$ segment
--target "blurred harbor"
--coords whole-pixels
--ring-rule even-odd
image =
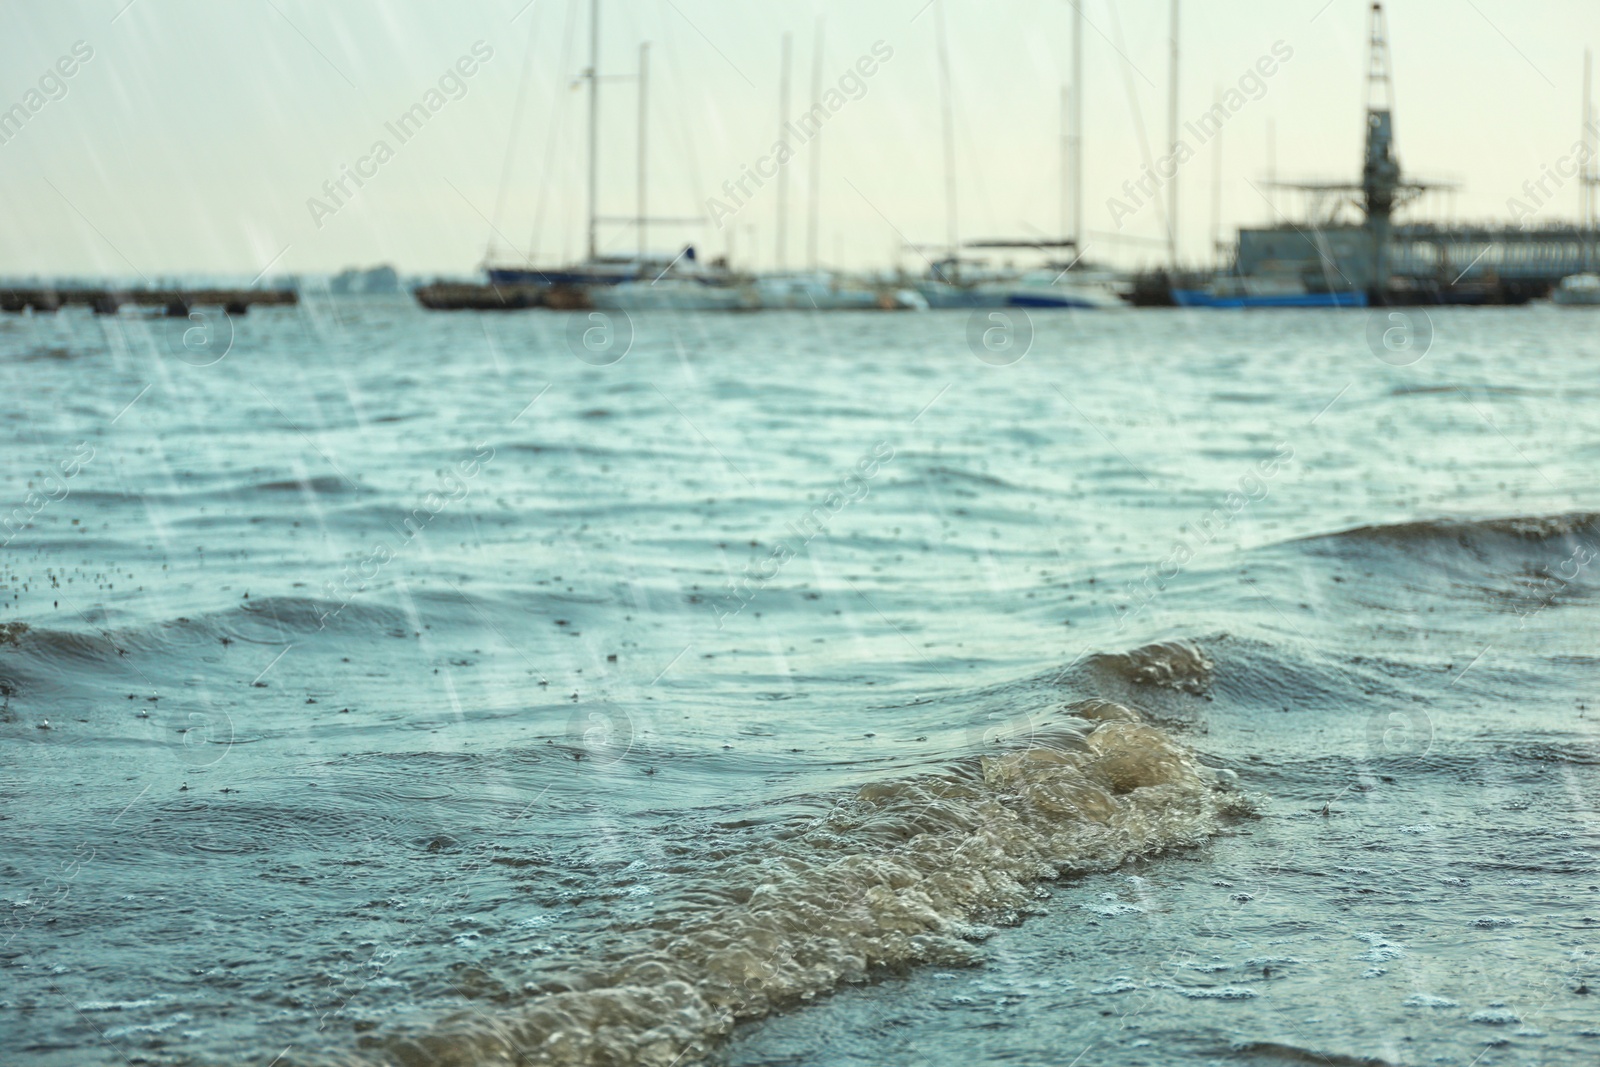
[[[727,255],[707,261],[692,242],[667,255],[652,255],[645,244],[653,223],[680,225],[685,219],[653,219],[647,211],[648,45],[640,50],[637,212],[629,219],[601,215],[595,176],[600,157],[599,99],[599,0],[591,0],[591,63],[582,76],[588,90],[588,255],[582,262],[558,267],[488,261],[483,283],[445,282],[419,287],[416,298],[428,309],[512,310],[535,307],[631,310],[905,310],[1012,307],[1079,310],[1163,306],[1214,308],[1358,308],[1371,306],[1521,304],[1562,290],[1564,281],[1600,270],[1594,205],[1596,134],[1586,56],[1578,179],[1580,218],[1531,227],[1512,222],[1444,225],[1396,218],[1415,200],[1453,185],[1416,179],[1403,172],[1397,152],[1388,31],[1381,3],[1368,13],[1365,152],[1355,181],[1265,183],[1302,201],[1296,218],[1280,213],[1273,225],[1240,228],[1232,242],[1216,241],[1216,262],[1204,266],[1179,262],[1175,246],[1178,175],[1148,168],[1129,195],[1166,203],[1169,259],[1140,269],[1116,271],[1087,261],[1082,208],[1082,11],[1076,13],[1072,45],[1072,85],[1062,93],[1061,236],[960,240],[947,75],[943,80],[947,238],[941,246],[905,245],[914,265],[857,274],[827,270],[816,262],[817,203],[808,205],[808,270],[744,271]],[[1169,145],[1180,145],[1177,93],[1180,2],[1171,0]],[[602,256],[597,232],[608,221],[634,227],[639,247],[632,256]],[[790,42],[785,34],[781,77],[780,146],[796,131],[788,116]],[[785,175],[779,168],[775,241],[782,261],[787,215]],[[1200,121],[1218,131],[1229,113],[1220,100]],[[942,20],[939,41],[941,72],[949,70]],[[1551,193],[1542,177],[1533,196],[1538,205]],[[1274,71],[1274,59],[1263,57],[1262,75]]]
[[[939,89],[927,102],[940,110],[944,172],[926,168],[906,180],[941,186],[945,231],[939,241],[915,241],[884,219],[898,240],[890,263],[866,270],[826,265],[820,252],[824,106],[793,110],[792,33],[782,34],[773,153],[721,186],[700,215],[658,215],[652,208],[650,43],[640,42],[633,72],[601,70],[601,0],[587,0],[589,62],[571,84],[585,94],[584,204],[566,198],[565,213],[583,221],[584,255],[555,263],[517,252],[491,219],[488,246],[477,277],[401,279],[392,267],[229,286],[198,278],[186,284],[0,279],[0,313],[48,313],[76,303],[103,315],[154,307],[177,317],[205,305],[241,315],[253,305],[293,304],[302,285],[337,296],[408,290],[423,308],[438,311],[595,310],[635,311],[899,311],[1012,308],[1094,311],[1137,307],[1333,309],[1423,305],[1517,305],[1540,299],[1571,308],[1600,304],[1600,234],[1596,206],[1600,152],[1589,54],[1585,52],[1579,134],[1567,154],[1544,165],[1506,204],[1511,218],[1440,221],[1415,209],[1462,186],[1413,175],[1401,166],[1388,27],[1380,2],[1365,8],[1364,61],[1364,146],[1348,179],[1279,180],[1274,148],[1264,178],[1248,182],[1270,208],[1270,220],[1224,231],[1220,198],[1222,125],[1248,100],[1234,90],[1216,93],[1210,108],[1180,121],[1181,3],[1170,0],[1165,145],[1145,145],[1144,118],[1130,99],[1146,164],[1107,204],[1118,233],[1091,230],[1084,221],[1084,160],[1098,157],[1084,136],[1084,12],[1074,7],[1057,146],[1039,145],[1037,170],[1059,175],[1059,230],[1055,233],[963,237],[950,52],[941,0],[927,7],[936,24]],[[1181,256],[1177,239],[1181,164],[1193,155],[1191,144],[1211,146],[1211,256],[1201,263]],[[610,136],[602,119],[602,87],[631,83],[637,143]],[[600,171],[631,163],[634,202],[625,214],[601,195]],[[808,170],[801,239],[791,236],[790,159],[803,146]],[[770,229],[746,222],[723,229],[722,218],[748,206],[752,183],[774,208]],[[1279,40],[1246,74],[1266,80],[1294,55],[1293,48]],[[1164,240],[1121,233],[1121,218],[1147,209],[1165,233]],[[894,49],[879,41],[846,74],[866,78],[893,58]],[[823,25],[818,20],[810,99],[823,101]],[[1107,262],[1090,258],[1130,248],[1143,260]],[[1575,199],[1574,216],[1557,217],[1557,202]],[[499,202],[518,195],[503,176]],[[772,250],[757,257],[757,235]],[[707,248],[716,230],[723,248]]]

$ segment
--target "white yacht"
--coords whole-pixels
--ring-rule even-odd
[[[1111,309],[1127,306],[1109,277],[1079,276],[1074,272],[1044,269],[1026,272],[1013,282],[996,285],[1004,295],[1005,305],[1014,307],[1037,308]]]
[[[856,281],[825,271],[775,274],[758,277],[755,283],[760,307],[764,309],[811,310],[917,310],[926,308],[927,302],[908,290],[874,284],[866,280]]]
[[[1552,303],[1563,306],[1600,306],[1600,274],[1592,273],[1582,273],[1563,278],[1561,283],[1551,294]]]

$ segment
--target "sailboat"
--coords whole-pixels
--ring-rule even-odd
[[[577,288],[614,285],[635,280],[643,274],[644,265],[640,258],[602,257],[598,254],[597,235],[598,172],[600,0],[590,0],[590,64],[581,77],[588,82],[587,258],[581,263],[557,268],[536,268],[529,264],[519,266],[484,264],[490,286],[503,287]]]
[[[719,266],[702,268],[694,247],[690,245],[655,275],[591,287],[588,292],[591,305],[598,309],[701,311],[734,310],[755,310],[759,305],[757,294],[747,280],[734,275]]]
[[[819,258],[820,197],[822,130],[819,126],[804,143],[809,159],[807,222],[807,269],[795,271],[788,269],[785,253],[789,219],[787,171],[779,172],[776,193],[776,272],[756,276],[752,284],[756,306],[764,310],[831,311],[926,309],[926,303],[916,293],[892,286],[855,279],[821,268]],[[778,140],[788,144],[794,127],[789,111],[791,76],[791,35],[784,33],[780,65]],[[813,47],[812,100],[823,99],[824,23],[818,18]]]
[[[587,256],[583,262],[560,268],[485,264],[491,287],[522,286],[575,289],[595,308],[628,309],[718,310],[756,307],[756,298],[747,281],[727,271],[725,264],[704,264],[691,243],[672,256],[651,256],[646,249],[647,224],[651,222],[700,222],[704,219],[651,219],[646,212],[647,109],[649,44],[641,45],[637,80],[639,87],[638,112],[639,134],[638,209],[633,221],[639,239],[636,253],[629,256],[601,256],[598,243],[599,163],[600,1],[590,0],[590,63],[582,76],[588,83],[587,205]]]
[[[1073,30],[1073,84],[1070,94],[1063,89],[1062,228],[1067,230],[1070,210],[1071,236],[1060,238],[979,240],[961,243],[958,238],[956,198],[954,131],[947,45],[941,4],[937,23],[944,141],[948,253],[931,266],[916,288],[933,308],[1109,309],[1126,306],[1113,278],[1105,273],[1081,268],[1082,198],[1081,110],[1082,90],[1082,13],[1079,9]],[[960,249],[1027,250],[1046,254],[1069,250],[1077,255],[1069,262],[1046,261],[1042,266],[1020,272],[1010,267],[994,268],[984,260],[963,258]]]
[[[965,260],[952,254],[930,263],[928,272],[916,282],[916,290],[932,309],[964,309],[997,308],[1006,306],[1005,286],[1011,279],[1009,275],[995,272],[980,260]]]
[[[1113,309],[1127,306],[1115,279],[1111,275],[1049,268],[1026,272],[1004,288],[1007,306],[1029,308],[1080,309]]]
[[[598,215],[599,115],[599,0],[590,0],[590,64],[581,76],[588,84],[587,257],[580,263],[557,268],[485,264],[496,306],[507,306],[507,295],[528,301],[515,306],[591,306],[598,309],[669,311],[734,311],[772,309],[817,310],[882,310],[926,307],[916,292],[851,280],[817,268],[817,138],[812,139],[811,270],[760,276],[732,271],[724,257],[707,263],[692,243],[670,256],[649,253],[646,237],[649,222],[704,223],[705,218],[651,218],[646,207],[648,44],[641,45],[638,76],[638,202],[636,215],[630,219],[603,219]],[[630,256],[604,256],[599,252],[598,223],[630,220],[637,229],[637,252]],[[788,37],[784,38],[784,88],[779,111],[787,112]],[[787,199],[779,193],[780,239]],[[815,81],[821,79],[820,24]]]

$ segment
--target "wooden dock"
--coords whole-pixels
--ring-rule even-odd
[[[558,310],[580,310],[590,306],[586,294],[579,288],[566,286],[506,285],[437,282],[417,288],[414,295],[421,306],[429,310],[480,310],[503,311],[542,308]]]
[[[126,290],[71,288],[0,288],[0,312],[20,313],[31,308],[35,313],[52,313],[67,305],[89,306],[97,314],[116,314],[123,305],[162,308],[169,316],[184,317],[195,307],[220,307],[229,315],[245,314],[251,306],[293,306],[299,303],[299,293],[291,289],[134,289]]]

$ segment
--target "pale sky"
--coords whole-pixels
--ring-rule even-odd
[[[585,96],[573,83],[587,64],[589,0],[457,0],[450,3],[292,0],[0,0],[0,115],[17,105],[29,113],[19,129],[0,125],[0,275],[284,274],[390,262],[407,272],[469,274],[482,262],[492,230],[544,266],[583,254]],[[825,18],[824,86],[831,87],[880,40],[892,53],[789,164],[788,264],[804,264],[810,153],[821,146],[821,257],[827,265],[888,266],[904,241],[941,245],[946,229],[937,32],[941,5],[949,39],[960,236],[1030,237],[1061,230],[1060,93],[1070,74],[1069,0],[913,0],[603,0],[602,75],[633,75],[641,42],[651,43],[648,192],[652,215],[706,215],[708,198],[766,154],[777,136],[781,34],[793,32],[792,114],[810,108],[816,20]],[[1505,202],[1570,153],[1579,136],[1584,47],[1600,43],[1600,4],[1590,0],[1394,0],[1388,6],[1399,154],[1407,175],[1462,183],[1419,210],[1428,217],[1511,218]],[[1182,5],[1181,116],[1194,119],[1275,47],[1292,53],[1222,128],[1223,227],[1265,222],[1272,210],[1257,189],[1268,172],[1268,127],[1274,125],[1279,178],[1356,179],[1361,154],[1368,3],[1352,0],[1186,0]],[[1161,153],[1167,129],[1168,0],[1085,0],[1084,211],[1092,258],[1132,265],[1162,257],[1163,221],[1153,205],[1116,222],[1107,201],[1141,173],[1140,121],[1152,152]],[[601,213],[632,216],[636,197],[637,84],[619,79],[602,83]],[[743,265],[772,266],[778,197],[770,181],[720,229],[711,224],[656,226],[651,249],[669,254],[690,240],[711,255],[725,252],[732,233]],[[1215,140],[1178,169],[1180,252],[1194,262],[1210,254]],[[446,83],[424,128],[404,142],[385,126],[426,96],[475,44],[493,56]],[[322,185],[358,165],[371,175],[336,206]],[[1538,218],[1574,217],[1578,184],[1567,181]],[[605,225],[602,248],[619,254],[635,247],[631,226]],[[381,139],[393,158],[368,158]],[[525,66],[526,102],[515,121]]]

